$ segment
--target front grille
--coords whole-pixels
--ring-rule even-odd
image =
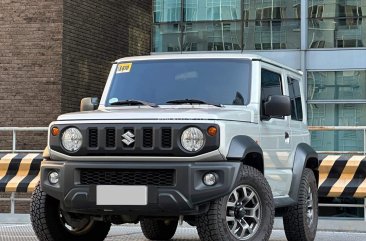
[[[90,148],[94,148],[98,147],[98,129],[96,128],[90,128],[89,131],[89,146]]]
[[[122,169],[118,170],[106,169],[80,169],[80,183],[83,185],[134,185],[157,186],[175,186],[175,170],[160,169],[162,170],[140,170]]]

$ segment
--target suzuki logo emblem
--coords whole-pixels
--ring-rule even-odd
[[[122,142],[128,146],[135,142],[135,135],[129,131],[128,131],[122,135],[123,139],[122,138]]]

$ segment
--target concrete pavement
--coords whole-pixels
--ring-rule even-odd
[[[27,224],[0,224],[0,241],[38,241],[34,233],[30,224],[26,223]],[[144,241],[146,240],[142,234],[139,225],[121,225],[119,226],[113,226],[106,240],[107,241]],[[316,241],[366,241],[366,233],[352,232],[318,231]],[[190,240],[191,241],[199,241],[199,239],[195,228],[186,225],[179,227],[173,240],[180,241]],[[281,230],[276,229],[272,232],[271,241],[286,241],[285,233]]]

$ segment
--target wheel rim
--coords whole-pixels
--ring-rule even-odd
[[[87,233],[92,229],[94,222],[95,221],[90,218],[86,218],[80,219],[80,220],[77,225],[71,225],[67,222],[67,218],[66,216],[60,208],[59,213],[59,215],[61,223],[68,232],[74,235],[75,235],[79,236]]]
[[[307,223],[309,227],[312,225],[314,217],[313,200],[313,194],[311,188],[312,187],[309,187],[307,193],[307,202],[306,200],[307,212],[306,214],[307,218]]]
[[[247,185],[241,185],[234,190],[229,196],[226,206],[226,219],[227,225],[232,235],[236,238],[240,240],[247,240],[254,236],[260,227],[262,210],[261,209],[261,202],[259,196],[253,188]]]

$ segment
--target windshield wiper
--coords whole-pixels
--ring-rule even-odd
[[[142,106],[140,105],[149,106],[155,108],[159,106],[157,104],[144,101],[140,100],[122,100],[124,101],[119,101],[111,103],[111,105],[122,106],[126,105],[127,106]]]
[[[179,99],[175,100],[168,101],[165,103],[172,104],[203,104],[210,105],[218,107],[224,107],[220,104],[215,104],[206,102],[201,100],[193,99]]]

